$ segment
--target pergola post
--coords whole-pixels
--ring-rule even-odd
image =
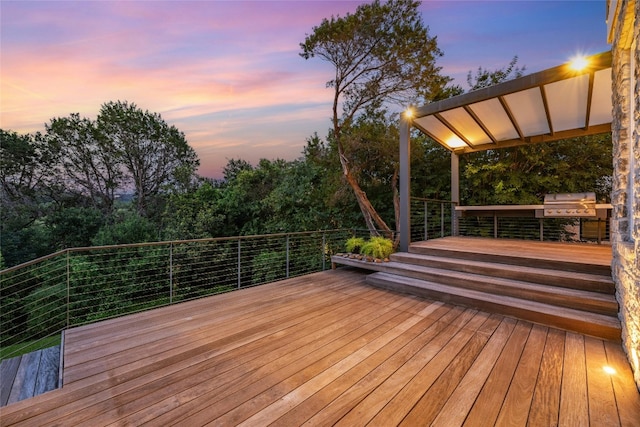
[[[400,116],[399,132],[400,136],[399,147],[399,160],[400,166],[399,179],[400,213],[399,211],[400,222],[399,227],[400,233],[399,250],[403,252],[407,252],[410,244],[410,136],[411,119],[404,114]]]
[[[456,213],[455,206],[459,206],[460,202],[459,170],[459,157],[456,153],[452,151],[451,154],[451,202],[452,200],[451,209],[451,218],[452,228],[451,233],[453,236],[457,236],[459,232],[458,227],[458,219]]]

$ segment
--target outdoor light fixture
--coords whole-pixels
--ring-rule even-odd
[[[406,119],[410,119],[413,118],[414,114],[414,109],[411,107],[409,107],[405,110],[404,115]]]
[[[576,56],[570,60],[569,66],[572,70],[577,71],[581,71],[587,67],[589,63],[589,62],[585,56]]]

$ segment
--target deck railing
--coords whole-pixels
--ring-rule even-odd
[[[151,243],[67,249],[33,261],[0,271],[0,358],[12,357],[46,346],[65,329],[105,319],[229,291],[320,271],[330,268],[330,256],[343,250],[345,240],[355,231],[342,229],[335,230]]]
[[[609,225],[607,219],[577,218],[537,218],[530,212],[511,210],[492,210],[487,206],[487,211],[482,211],[483,206],[474,206],[476,211],[470,211],[463,215],[461,211],[456,211],[456,204],[450,201],[416,198],[411,198],[411,241],[418,241],[455,235],[474,237],[507,238],[526,240],[558,241],[604,242],[609,241]]]
[[[457,235],[456,224],[454,220],[456,203],[450,201],[422,198],[411,198],[411,241],[419,241],[448,236]]]

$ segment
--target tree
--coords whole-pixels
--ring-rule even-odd
[[[608,200],[610,193],[608,179],[612,174],[612,154],[611,133],[581,137],[550,143],[522,146],[469,154],[464,160],[461,180],[463,184],[462,198],[466,204],[490,205],[497,204],[539,204],[547,193],[566,193],[596,191],[597,199],[603,201]]]
[[[55,193],[55,178],[51,172],[60,156],[56,147],[46,143],[40,134],[30,135],[20,135],[15,132],[0,129],[0,202],[2,206],[2,224],[15,221],[15,227],[24,228],[43,215],[41,203],[45,199]]]
[[[122,188],[124,176],[120,160],[117,153],[106,138],[100,134],[94,122],[86,118],[81,118],[78,113],[73,113],[68,117],[53,118],[50,123],[45,126],[49,142],[59,147],[61,152],[60,163],[65,175],[65,188],[69,191],[89,197],[94,208],[100,209],[104,214],[109,214],[113,207],[116,191]]]
[[[497,70],[491,71],[480,67],[476,70],[476,74],[472,77],[471,71],[468,72],[467,77],[467,82],[470,87],[470,91],[480,89],[485,87],[492,86],[505,81],[520,77],[524,74],[526,67],[517,67],[518,56],[516,54],[507,66]]]
[[[436,38],[429,36],[428,28],[424,26],[418,8],[420,3],[412,0],[392,0],[383,4],[376,0],[370,4],[360,5],[354,14],[323,20],[300,45],[302,49],[301,56],[306,60],[317,56],[335,66],[335,77],[327,82],[327,86],[334,89],[332,122],[333,126],[331,137],[337,146],[343,176],[353,190],[368,228],[373,235],[378,234],[376,227],[389,232],[389,227],[376,211],[352,171],[353,162],[346,149],[348,142],[345,132],[362,111],[377,111],[386,103],[395,103],[405,107],[419,100],[423,102],[437,97],[449,80],[439,74],[440,68],[435,65],[435,59],[443,54],[437,47]]]
[[[125,183],[135,188],[137,212],[143,216],[148,216],[155,197],[170,188],[184,188],[192,184],[199,161],[195,152],[188,144],[183,133],[174,126],[169,126],[159,114],[143,111],[132,103],[117,101],[104,104],[99,113],[96,124],[99,133],[121,162],[126,172]]]
[[[9,267],[50,252],[50,237],[43,220],[52,208],[54,197],[59,197],[60,193],[56,174],[51,172],[55,169],[59,154],[56,147],[47,143],[39,133],[20,135],[15,132],[0,130],[0,237],[1,249],[4,265]]]

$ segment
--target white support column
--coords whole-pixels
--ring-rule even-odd
[[[399,148],[399,155],[400,171],[399,175],[400,217],[400,222],[399,226],[400,232],[399,250],[404,252],[408,251],[410,240],[410,135],[411,119],[402,114],[400,118],[399,131],[400,135]]]

